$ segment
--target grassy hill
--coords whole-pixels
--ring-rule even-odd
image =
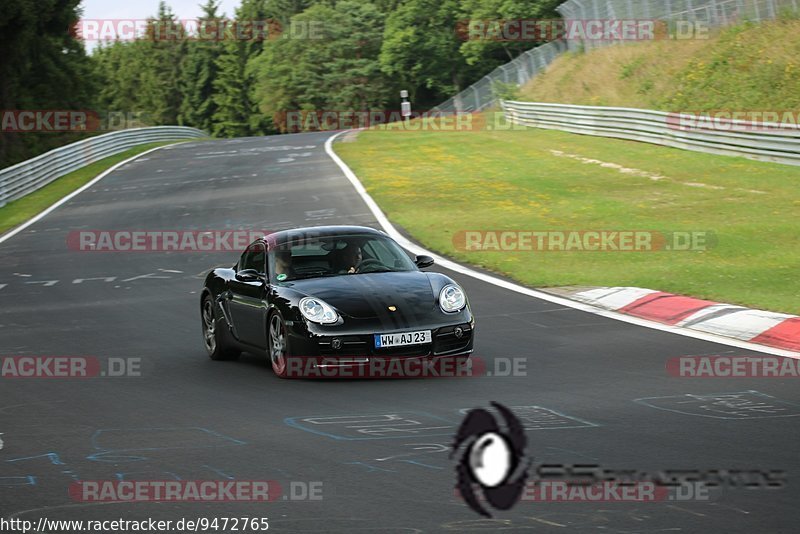
[[[451,131],[422,128],[413,132],[387,128],[362,132],[354,142],[337,144],[336,151],[348,162],[390,218],[431,249],[460,261],[504,274],[529,286],[637,286],[794,314],[800,313],[800,240],[796,224],[800,198],[800,167],[691,152],[648,144],[535,129]],[[708,40],[648,42],[565,55],[520,91],[524,99],[534,101],[635,107],[676,111],[748,110],[800,112],[800,21],[787,19],[759,25],[748,24],[727,28]],[[717,238],[713,247],[703,250],[644,253],[560,251],[473,251],[460,246],[459,236],[466,231],[585,231],[628,229],[671,231],[711,231]]]
[[[785,18],[776,21],[759,24],[747,23],[725,29],[706,40],[658,41],[607,47],[585,53],[570,53],[556,60],[546,71],[520,90],[520,99],[528,101],[645,108],[669,111],[753,110],[800,110],[800,20]]]

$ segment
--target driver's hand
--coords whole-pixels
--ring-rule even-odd
[[[351,267],[347,272],[348,274],[352,274],[356,273],[356,267]]]

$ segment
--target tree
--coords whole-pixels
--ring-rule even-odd
[[[217,62],[222,49],[221,43],[215,38],[222,22],[217,11],[218,5],[217,0],[207,0],[206,4],[202,6],[203,14],[199,20],[197,36],[188,36],[179,85],[182,98],[179,109],[178,120],[179,124],[191,126],[210,132],[214,130],[214,117],[218,108],[214,96],[214,82],[218,74]]]
[[[462,9],[466,16],[464,22],[471,20],[490,24],[494,22],[526,20],[550,20],[560,18],[556,9],[564,0],[462,0]],[[470,39],[463,42],[460,51],[470,65],[480,64],[487,72],[514,59],[522,53],[544,42],[516,41],[506,41],[499,39]]]
[[[290,23],[295,30],[293,35],[285,35],[266,44],[263,54],[252,64],[257,80],[257,94],[261,112],[268,116],[279,116],[288,111],[359,111],[383,109],[389,99],[391,85],[381,71],[378,59],[382,39],[385,16],[373,3],[344,0],[334,6],[318,4],[291,18]]]
[[[456,32],[457,23],[464,18],[458,0],[406,0],[387,18],[380,58],[380,65],[383,73],[409,89],[412,99],[419,104],[434,104],[461,90],[478,69],[468,64],[459,51],[461,44]]]
[[[182,59],[186,52],[185,31],[170,8],[161,0],[156,18],[149,20],[145,38],[136,42],[134,46],[142,49],[143,69],[140,81],[138,104],[149,113],[154,124],[162,125],[177,124],[182,99],[179,82]]]
[[[215,92],[214,99],[217,109],[213,117],[214,123],[214,134],[225,137],[255,135],[262,134],[271,130],[271,121],[258,112],[254,92],[255,80],[253,71],[248,67],[248,63],[256,60],[263,50],[265,40],[252,36],[248,36],[247,32],[239,33],[235,29],[226,33],[221,52],[217,59],[217,76],[213,83]],[[255,21],[268,21],[267,0],[243,0],[242,5],[237,9],[235,21],[240,24],[251,24]]]
[[[97,85],[90,63],[83,46],[68,29],[74,26],[79,18],[79,0],[18,0],[4,4],[0,14],[0,109],[5,110],[59,110],[83,110],[92,108]],[[0,137],[0,167],[25,159],[64,143],[75,140],[75,135],[24,133],[2,133]]]

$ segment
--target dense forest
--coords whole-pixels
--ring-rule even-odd
[[[0,110],[97,110],[100,117],[124,113],[126,126],[176,124],[198,127],[220,137],[279,133],[285,129],[280,120],[283,112],[301,110],[398,110],[400,89],[407,89],[416,109],[429,109],[531,47],[532,43],[465,39],[457,30],[462,21],[558,17],[555,9],[563,0],[243,0],[234,14],[221,13],[216,0],[206,0],[196,27],[187,29],[165,1],[159,3],[141,38],[100,44],[90,53],[74,29],[81,18],[80,0],[14,0],[0,12]],[[0,168],[78,138],[82,134],[14,133],[4,127],[0,140]],[[253,26],[256,21],[269,21],[265,31]]]

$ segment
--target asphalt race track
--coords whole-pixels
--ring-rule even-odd
[[[524,296],[449,272],[467,291],[478,322],[476,353],[495,376],[393,380],[279,380],[264,357],[246,354],[235,362],[213,362],[207,357],[200,337],[199,296],[204,275],[216,265],[233,265],[239,253],[161,252],[111,253],[70,250],[66,236],[74,230],[170,230],[279,229],[327,224],[378,225],[364,203],[323,149],[329,133],[185,143],[147,155],[119,169],[0,247],[0,356],[82,356],[141,359],[141,376],[57,379],[0,378],[0,517],[27,519],[164,519],[231,517],[268,517],[271,532],[458,532],[484,530],[563,532],[798,532],[800,391],[790,379],[677,379],[664,371],[667,359],[687,355],[746,355],[747,351],[623,323]],[[482,519],[454,495],[455,473],[447,451],[465,409],[487,407],[492,400],[513,408],[525,420],[533,464],[597,464],[607,469],[644,471],[733,469],[785,471],[786,486],[779,489],[727,489],[707,500],[648,502],[523,502],[490,520]],[[321,486],[321,499],[210,503],[172,502],[89,503],[76,501],[67,493],[75,480],[278,480],[287,498]],[[500,376],[510,358],[523,358],[528,365],[525,376]]]

